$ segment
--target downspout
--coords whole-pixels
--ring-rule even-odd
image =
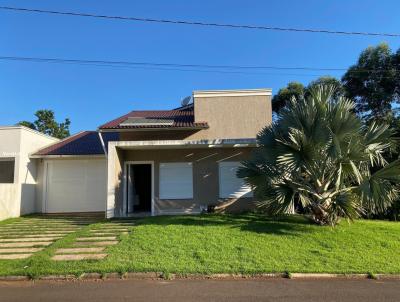
[[[107,151],[102,135],[100,130],[99,129],[98,133],[101,144],[106,158],[108,157]]]

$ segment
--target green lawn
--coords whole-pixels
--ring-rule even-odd
[[[69,246],[76,236],[84,234],[89,229],[97,226],[92,225],[65,237],[44,250],[25,260],[0,260],[0,275],[14,274],[27,274],[33,276],[48,274],[79,274],[85,272],[106,272],[151,271],[175,273],[241,273],[290,272],[370,273],[400,273],[400,223],[393,222],[360,220],[350,224],[343,222],[336,228],[314,226],[301,217],[282,218],[275,220],[258,215],[248,215],[215,215],[154,217],[137,220],[137,225],[129,235],[122,235],[120,244],[108,248],[109,255],[105,260],[93,261],[55,262],[50,259],[56,248]]]

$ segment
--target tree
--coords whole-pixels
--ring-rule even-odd
[[[397,52],[393,57],[393,66],[396,72],[396,76],[395,80],[396,86],[395,91],[397,100],[399,101],[400,99],[400,47]]]
[[[17,124],[20,125],[25,126],[43,133],[54,137],[62,139],[70,135],[69,129],[70,121],[67,117],[64,122],[60,123],[56,122],[54,112],[51,110],[38,110],[35,114],[37,119],[33,123],[28,121],[22,121]]]
[[[326,86],[330,86],[334,87],[335,91],[333,97],[334,98],[336,99],[345,94],[345,91],[343,86],[342,85],[341,81],[334,77],[330,76],[323,76],[309,83],[305,90],[305,96],[307,97],[310,93],[310,92],[313,88],[321,85]]]
[[[296,99],[300,99],[304,94],[304,85],[298,82],[291,82],[289,83],[288,83],[287,87],[280,89],[277,94],[273,97],[272,102],[272,108],[275,113],[278,113],[280,109],[284,107],[290,102],[293,97]]]
[[[359,57],[357,64],[350,67],[343,77],[342,81],[346,92],[346,96],[356,101],[356,110],[361,116],[367,120],[376,120],[386,118],[392,114],[392,103],[399,100],[396,94],[396,71],[394,67],[394,60],[392,52],[387,44],[383,43],[375,47],[370,47],[363,51]]]
[[[312,88],[307,98],[294,100],[280,111],[276,122],[262,130],[258,136],[258,147],[238,171],[238,176],[244,178],[245,182],[252,186],[261,206],[270,214],[282,214],[295,213],[297,204],[309,213],[315,222],[322,225],[336,225],[341,217],[352,219],[366,213],[383,213],[397,197],[396,185],[400,182],[400,159],[389,164],[382,155],[393,147],[392,130],[386,125],[371,124],[367,127],[354,112],[355,103],[343,97],[334,100],[335,90],[330,86],[320,86]]]
[[[309,91],[314,87],[321,85],[330,85],[336,87],[335,93],[335,97],[337,97],[344,94],[344,89],[340,81],[334,77],[328,76],[322,76],[313,81],[309,83],[307,87],[304,87],[304,85],[298,82],[292,82],[288,83],[287,87],[280,89],[277,94],[273,97],[272,102],[273,112],[277,113],[284,107],[293,99],[300,99],[309,95]]]

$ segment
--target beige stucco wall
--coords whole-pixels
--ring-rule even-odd
[[[161,140],[184,140],[190,137],[196,133],[203,130],[158,130],[136,130],[132,131],[128,131],[120,132],[120,141],[140,141]]]
[[[29,155],[37,150],[55,142],[58,140],[21,126],[0,127],[0,158],[15,158],[14,177],[14,184],[0,184],[0,219],[4,219],[34,212],[36,211],[36,188],[37,166],[39,160],[35,159],[30,159]]]
[[[251,95],[241,94],[229,96],[206,96],[194,93],[194,100],[195,122],[207,122],[210,128],[195,133],[186,139],[208,139],[231,138],[255,138],[258,132],[263,128],[272,122],[272,118],[271,95]]]
[[[154,161],[154,214],[185,213],[194,213],[199,212],[201,206],[205,206],[210,204],[215,205],[226,206],[221,208],[227,212],[232,212],[255,208],[252,198],[240,198],[236,200],[219,198],[219,177],[218,173],[219,169],[218,163],[224,161],[241,161],[248,158],[251,148],[205,148],[201,149],[185,149],[143,150],[119,150],[118,158],[115,158],[118,172],[114,173],[111,180],[114,185],[111,189],[111,194],[114,189],[116,212],[117,216],[122,215],[121,211],[123,203],[123,189],[121,173],[122,173],[121,167],[125,161]],[[165,162],[191,162],[193,165],[193,199],[183,200],[161,200],[159,197],[159,164]]]

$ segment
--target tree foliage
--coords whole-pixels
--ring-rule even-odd
[[[22,121],[17,124],[25,126],[43,133],[54,137],[62,139],[70,135],[69,129],[70,121],[67,117],[64,122],[58,123],[55,119],[55,113],[51,110],[39,110],[35,113],[36,119],[33,123],[28,121]]]
[[[352,99],[356,102],[356,110],[361,116],[367,120],[373,120],[386,119],[392,115],[392,103],[400,101],[397,93],[400,88],[399,78],[399,72],[396,72],[395,64],[398,59],[392,52],[387,44],[383,43],[375,47],[370,47],[363,51],[359,57],[358,62],[354,65],[350,67],[343,77],[342,81],[346,92],[346,96]]]
[[[333,97],[336,99],[341,96],[345,94],[345,91],[341,81],[334,77],[330,76],[322,76],[315,80],[310,82],[306,88],[305,93],[306,97],[310,95],[312,89],[322,85],[325,86],[332,86],[334,89],[334,93]]]
[[[390,151],[393,146],[393,133],[389,126],[372,123],[367,127],[354,112],[355,105],[353,101],[343,97],[334,98],[336,92],[334,86],[314,86],[310,90],[307,98],[294,99],[279,111],[276,122],[262,130],[258,136],[259,147],[254,151],[250,159],[243,162],[243,167],[238,169],[238,176],[244,178],[247,183],[252,186],[261,206],[270,214],[280,214],[295,213],[297,204],[310,213],[315,223],[335,225],[341,217],[352,219],[366,213],[381,213],[391,206],[398,195],[396,187],[400,180],[400,161],[397,160],[389,164],[382,154]]]
[[[276,114],[280,109],[286,106],[286,104],[290,102],[292,98],[299,99],[301,99],[304,95],[304,89],[305,89],[304,85],[298,82],[291,82],[285,87],[280,89],[277,94],[273,97],[272,102],[272,106],[273,110]]]
[[[287,87],[280,89],[277,94],[273,97],[272,102],[273,112],[277,113],[284,107],[289,104],[292,99],[298,100],[308,96],[313,88],[320,85],[329,85],[335,87],[335,97],[344,94],[344,90],[342,85],[340,81],[334,77],[328,76],[323,76],[309,83],[306,87],[302,84],[298,82],[292,82],[288,83]]]

